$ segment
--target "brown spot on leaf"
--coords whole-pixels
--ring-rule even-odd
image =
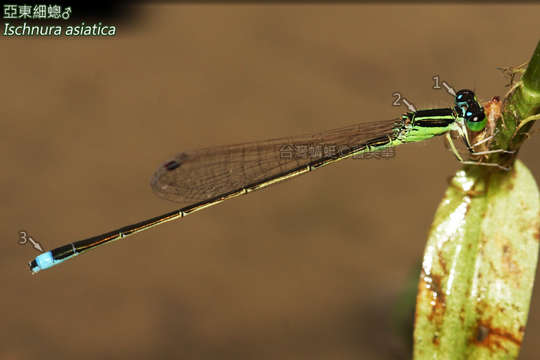
[[[473,342],[478,346],[486,347],[491,351],[495,351],[498,349],[507,351],[507,343],[510,342],[520,347],[523,334],[522,328],[520,327],[518,336],[512,333],[512,332],[506,329],[492,326],[491,319],[487,320],[479,320],[477,324]]]
[[[476,341],[478,342],[482,342],[488,337],[489,333],[489,328],[487,328],[481,325],[480,324],[477,328],[476,333]]]
[[[466,195],[470,197],[478,197],[483,195],[486,193],[483,191],[469,190],[465,192],[465,196]],[[467,210],[468,212],[468,209]]]
[[[476,305],[476,312],[478,316],[482,316],[488,306],[485,301],[479,301]]]
[[[444,274],[448,274],[447,265],[443,255],[442,252],[439,251],[439,253],[438,257],[439,263],[444,273]]]
[[[442,290],[442,286],[441,284],[442,280],[440,275],[434,275],[434,274],[430,276],[431,280],[430,288],[431,292],[431,303],[432,307],[431,312],[428,317],[428,320],[431,322],[435,321],[438,322],[442,321],[442,318],[445,312],[446,303],[445,296],[444,292]]]
[[[507,276],[511,274],[515,276],[512,277],[518,276],[521,271],[521,269],[519,265],[513,258],[513,250],[511,246],[507,244],[504,244],[502,248],[502,264],[500,264],[504,266],[504,272]],[[519,283],[515,285],[519,287]]]
[[[463,304],[462,303],[459,314],[460,321],[464,324],[465,322],[465,305]]]
[[[515,179],[517,176],[517,170],[516,172],[515,167],[512,167],[511,172],[511,178]]]
[[[465,214],[466,215],[467,215],[471,208],[471,202],[468,202],[466,207]]]
[[[489,263],[490,271],[494,274],[498,274],[498,269],[493,262],[494,261],[489,261]]]

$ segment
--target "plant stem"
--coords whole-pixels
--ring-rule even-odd
[[[508,149],[516,152],[512,154],[495,154],[490,157],[487,162],[499,163],[504,166],[511,167],[515,160],[522,144],[528,137],[528,133],[535,121],[530,121],[519,128],[520,123],[529,117],[540,114],[540,41],[539,41],[525,72],[520,80],[516,85],[514,89],[504,100],[503,120],[498,125],[498,134],[495,141],[495,148]]]

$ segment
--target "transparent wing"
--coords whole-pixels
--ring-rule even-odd
[[[358,124],[318,133],[231,145],[211,147],[180,153],[160,167],[155,173],[151,181],[152,190],[160,197],[180,203],[197,202],[203,201],[247,187],[252,184],[263,182],[317,161],[335,159],[348,148],[361,146],[373,139],[385,136],[394,137],[402,125],[400,119]]]

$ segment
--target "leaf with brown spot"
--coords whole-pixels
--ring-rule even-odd
[[[540,203],[540,197],[536,183],[528,170],[521,162],[517,161],[512,172],[488,172],[478,167],[459,171],[455,177],[436,213],[424,255],[422,273],[417,298],[416,319],[414,337],[414,359],[495,359],[499,358],[512,359],[518,355],[526,322],[535,273],[539,243],[537,239]],[[484,195],[471,196],[471,190]]]

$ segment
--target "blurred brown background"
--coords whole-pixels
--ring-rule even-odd
[[[149,178],[158,166],[176,152],[209,145],[248,141],[329,129],[357,122],[390,119],[406,109],[392,107],[392,92],[399,91],[418,107],[447,106],[453,99],[442,90],[432,91],[432,76],[437,74],[456,88],[474,88],[482,99],[505,94],[507,81],[495,67],[519,64],[528,60],[539,38],[538,6],[316,5],[162,5],[139,8],[140,20],[120,26],[116,38],[59,39],[2,37],[1,175],[1,296],[0,359],[139,359],[156,358],[211,359],[410,359],[410,354],[393,329],[391,313],[410,273],[421,257],[433,215],[451,176],[459,166],[440,139],[398,148],[394,160],[349,160],[266,190],[216,206],[184,220],[148,231],[33,276],[25,264],[38,254],[30,247],[17,245],[18,231],[23,229],[48,249],[110,230],[174,209],[177,205],[157,198],[149,188]],[[540,295],[534,294],[521,359],[537,359],[540,330]],[[540,180],[539,137],[534,135],[524,146],[520,157]]]

